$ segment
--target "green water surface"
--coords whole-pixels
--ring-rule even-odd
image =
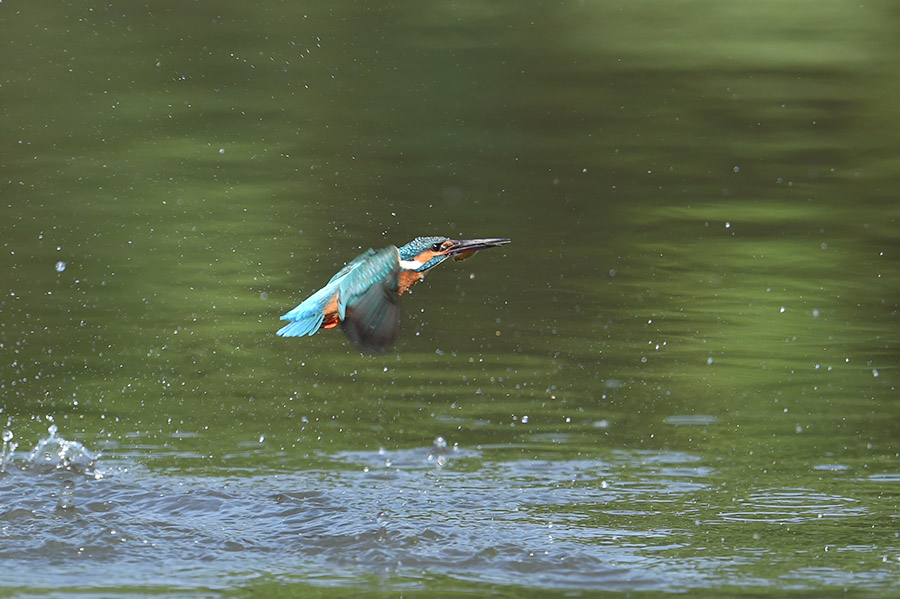
[[[493,2],[261,2],[3,2],[0,6],[0,206],[0,415],[25,450],[55,422],[61,433],[116,460],[184,481],[314,470],[326,478],[360,466],[345,454],[431,447],[437,437],[478,456],[455,466],[498,494],[520,483],[491,464],[546,463],[549,485],[562,485],[573,463],[615,464],[602,475],[569,481],[593,492],[605,484],[642,490],[584,502],[568,499],[530,506],[531,515],[592,530],[618,530],[576,541],[613,556],[630,544],[622,532],[639,531],[644,552],[677,571],[680,560],[710,559],[693,582],[679,580],[670,590],[767,596],[854,591],[890,598],[900,583],[900,397],[897,393],[900,290],[900,144],[900,13],[891,2]],[[278,319],[362,250],[403,244],[418,235],[512,238],[512,244],[437,269],[403,301],[403,333],[392,354],[363,356],[336,330],[301,339],[277,338]],[[212,593],[265,596],[358,593],[557,593],[562,585],[534,571],[516,584],[414,564],[383,577],[323,572],[321,580],[270,572],[252,588],[221,588]],[[673,457],[692,487],[673,492],[647,463]],[[24,577],[7,591],[39,594],[55,585]],[[646,592],[622,579],[605,589],[585,583],[576,591]],[[123,594],[156,593],[116,583],[114,571],[108,587]],[[160,563],[179,559],[162,546]]]

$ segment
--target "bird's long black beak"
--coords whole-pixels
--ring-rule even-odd
[[[454,240],[455,245],[445,252],[449,255],[454,255],[466,252],[479,250],[508,244],[511,240],[507,238],[489,238],[485,239],[459,240]]]
[[[444,251],[446,255],[451,256],[457,261],[464,260],[472,256],[476,252],[480,250],[504,245],[510,243],[510,238],[487,238],[485,239],[459,240],[453,240],[455,245]]]

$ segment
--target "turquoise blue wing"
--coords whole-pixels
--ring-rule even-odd
[[[338,291],[341,281],[353,270],[359,266],[376,253],[373,249],[369,249],[344,266],[340,271],[333,276],[325,286],[293,309],[281,316],[281,320],[286,320],[291,322],[277,331],[278,336],[289,337],[313,335],[321,328],[325,316],[324,312],[329,303],[333,300]]]
[[[320,329],[323,323],[325,308],[335,295],[337,291],[337,284],[330,284],[321,289],[290,311],[281,316],[281,320],[292,321],[277,331],[277,336],[290,337],[312,335]]]
[[[336,282],[345,277],[349,272],[353,270],[376,254],[377,252],[370,248],[349,262],[331,278],[326,286]]]
[[[399,300],[399,251],[395,246],[391,246],[368,256],[351,270],[346,275],[338,284],[338,311],[342,329],[349,339],[361,347],[374,353],[381,353],[395,341],[399,332],[400,315]]]

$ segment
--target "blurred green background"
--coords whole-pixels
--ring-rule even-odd
[[[333,452],[429,446],[439,434],[462,447],[494,447],[495,458],[588,459],[620,450],[685,451],[717,470],[717,482],[741,490],[798,488],[849,493],[880,527],[847,541],[868,546],[873,565],[900,550],[891,523],[897,516],[900,403],[898,396],[900,41],[900,10],[891,2],[606,2],[300,3],[264,2],[3,2],[0,6],[0,160],[3,215],[0,227],[0,406],[18,440],[33,444],[53,420],[67,437],[174,476],[331,467]],[[326,282],[347,261],[367,248],[402,244],[419,235],[511,237],[512,245],[438,268],[404,301],[403,333],[392,355],[364,357],[335,330],[300,339],[277,339],[278,317]]]

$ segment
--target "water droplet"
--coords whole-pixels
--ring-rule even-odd
[[[65,271],[66,267],[66,262],[61,260],[56,263],[55,268],[56,272],[61,273]]]
[[[707,360],[707,364],[709,365],[713,364],[714,359],[710,355]]]
[[[63,486],[59,493],[58,501],[57,505],[59,509],[64,510],[72,509],[74,506],[74,500],[75,480],[68,479],[63,482]]]
[[[879,376],[879,372],[878,369],[873,369],[873,377],[877,378]]]
[[[738,166],[734,166],[733,168],[733,172],[735,173],[739,173],[740,171],[740,167]]]

